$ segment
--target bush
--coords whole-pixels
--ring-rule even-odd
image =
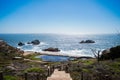
[[[13,76],[7,76],[9,75],[5,76],[4,75],[4,80],[18,80],[17,77]]]
[[[35,67],[33,68],[29,68],[24,71],[27,72],[34,72],[41,73],[45,72],[45,70],[41,68]]]

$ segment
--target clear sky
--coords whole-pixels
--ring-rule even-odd
[[[120,30],[120,0],[0,0],[0,33],[55,33],[74,34],[97,34],[112,33],[116,33],[118,29],[119,32]]]

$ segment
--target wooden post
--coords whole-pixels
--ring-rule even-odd
[[[84,75],[83,77],[83,72],[81,72],[81,80],[85,80],[83,79]]]
[[[47,71],[47,73],[48,71],[47,76],[50,76],[50,72],[48,68]]]
[[[39,74],[36,75],[37,79],[38,80],[39,80]]]
[[[25,80],[29,80],[27,78],[28,74],[26,72],[25,74]]]
[[[50,71],[50,75],[51,75],[53,71],[51,65],[49,71]]]
[[[50,76],[50,66],[48,66],[48,75],[46,76]]]
[[[40,78],[40,80],[42,80],[42,74],[39,74]]]
[[[0,80],[3,80],[3,72],[0,72]]]
[[[43,74],[41,74],[41,80],[43,80]]]

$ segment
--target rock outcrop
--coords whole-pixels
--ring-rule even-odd
[[[101,59],[105,60],[103,59],[109,59],[113,60],[117,58],[120,58],[120,45],[119,45],[115,47],[113,47],[111,48],[103,51],[101,55]]]
[[[31,42],[27,42],[27,44],[31,44]]]
[[[19,41],[18,46],[21,46],[26,45],[24,43],[20,42]]]
[[[43,51],[45,51],[56,52],[57,52],[61,51],[57,48],[55,48],[49,47],[51,48],[43,49]]]
[[[21,55],[25,52],[17,48],[11,46],[4,41],[2,40],[0,40],[0,56],[1,58],[6,57],[11,58],[15,56],[16,55]]]
[[[106,54],[110,53],[110,49],[105,49],[107,50],[103,50],[102,53],[102,54]]]
[[[39,45],[40,43],[40,41],[38,40],[34,40],[30,42],[34,45]]]
[[[95,41],[91,40],[82,40],[82,41],[78,43],[95,43]]]

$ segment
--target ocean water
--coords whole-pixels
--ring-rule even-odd
[[[93,56],[91,49],[98,50],[102,50],[110,48],[115,46],[120,45],[120,36],[116,34],[110,34],[94,35],[65,35],[61,34],[63,35],[55,34],[0,34],[0,39],[2,39],[12,46],[19,48],[25,51],[31,51],[40,52],[44,49],[51,47],[58,48],[61,50],[61,54],[75,55],[86,56],[90,56],[94,57]],[[44,59],[48,59],[52,61],[67,60],[63,57],[51,56],[40,56]],[[80,44],[79,42],[82,40],[86,40],[88,39],[96,41],[94,42],[96,43],[86,44]],[[34,45],[28,44],[26,43],[29,42],[33,40],[34,40],[37,39],[41,41],[42,42],[38,45]],[[26,44],[25,45],[21,47],[19,45],[18,47],[18,42],[22,42]]]

